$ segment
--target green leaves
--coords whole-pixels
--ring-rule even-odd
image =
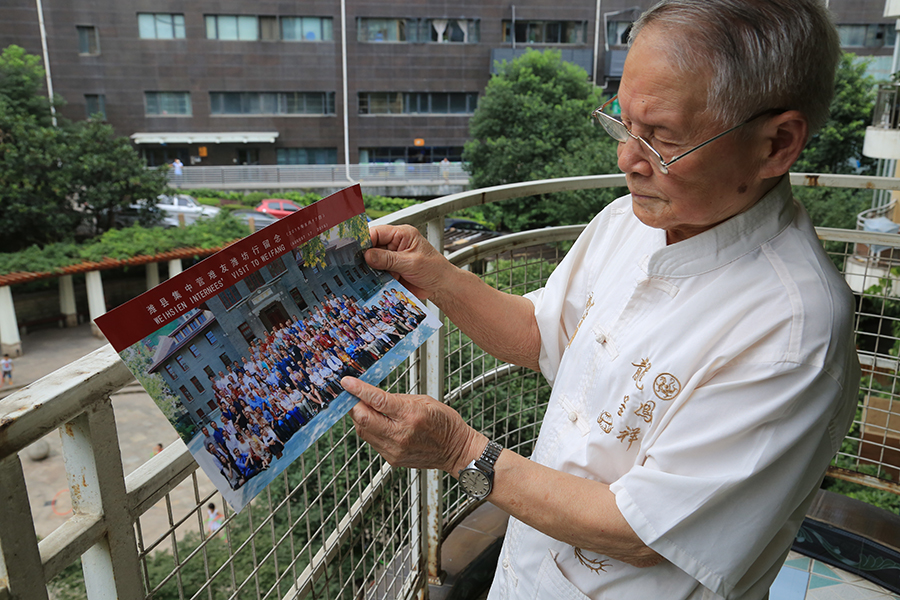
[[[594,89],[583,69],[561,59],[561,53],[555,49],[541,52],[530,50],[510,63],[504,63],[489,83],[470,124],[471,141],[466,144],[463,156],[471,173],[473,186],[484,187],[531,180],[593,174],[616,173],[615,144],[603,131],[593,125],[590,114],[601,102],[599,91]],[[517,230],[584,222],[591,218],[619,193],[612,190],[591,190],[523,198],[485,206],[485,217],[502,229]]]

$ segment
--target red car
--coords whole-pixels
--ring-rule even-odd
[[[256,207],[256,211],[268,214],[276,217],[280,219],[300,210],[301,207],[289,200],[283,199],[265,199]]]

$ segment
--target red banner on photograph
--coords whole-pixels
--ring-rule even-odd
[[[360,185],[354,185],[308,206],[244,238],[137,297],[95,319],[96,323],[115,350],[119,352],[202,304],[207,300],[279,257],[304,244],[316,236],[363,212],[364,208]]]

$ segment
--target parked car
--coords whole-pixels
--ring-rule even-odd
[[[201,218],[212,218],[221,210],[217,207],[203,205],[191,196],[184,194],[176,194],[174,195],[160,195],[155,205],[163,214],[162,224],[167,227],[177,226],[181,225],[181,215],[183,215],[184,224],[189,225]]]
[[[256,211],[274,216],[280,219],[285,217],[301,209],[301,207],[292,201],[283,199],[265,199],[256,207]]]
[[[235,211],[231,214],[241,222],[249,227],[249,221],[251,217],[254,222],[254,231],[258,231],[263,228],[277,221],[278,217],[253,210],[244,210],[242,211]]]

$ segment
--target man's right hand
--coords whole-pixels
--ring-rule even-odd
[[[434,294],[439,292],[442,285],[446,285],[456,268],[413,227],[408,225],[394,226],[384,225],[372,227],[370,231],[373,247],[365,253],[366,262],[373,268],[388,271],[405,287],[422,300],[431,299]]]

